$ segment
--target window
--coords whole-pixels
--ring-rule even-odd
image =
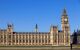
[[[15,40],[12,41],[15,42]]]
[[[23,44],[25,42],[24,38],[23,40]]]
[[[28,40],[26,38],[26,43],[28,43]]]
[[[2,34],[1,36],[1,40],[3,38]]]
[[[42,38],[42,43],[44,43],[44,40]]]
[[[33,42],[31,43],[34,43],[34,39]]]
[[[41,39],[39,39],[39,43],[41,43]]]
[[[36,44],[38,42],[36,38]]]
[[[48,40],[48,43],[50,43],[50,40]]]
[[[47,43],[47,39],[46,38],[45,43]]]
[[[21,40],[20,38],[20,42],[21,44]]]
[[[3,42],[2,38],[1,41],[2,42]]]
[[[29,39],[29,43],[31,43],[31,39]]]
[[[9,35],[9,38],[11,38],[11,35]]]
[[[18,43],[18,40],[16,40],[16,43]]]
[[[66,36],[66,42],[68,42],[69,38],[68,40],[68,36]]]

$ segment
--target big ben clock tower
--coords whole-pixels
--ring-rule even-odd
[[[70,44],[70,30],[69,23],[68,16],[66,12],[66,9],[64,9],[63,12],[61,20],[62,20],[61,23],[62,23],[61,27],[62,25],[62,30],[64,33],[64,45],[65,45],[69,46]]]

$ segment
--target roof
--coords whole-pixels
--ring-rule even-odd
[[[6,31],[6,29],[0,29],[0,31]]]
[[[13,32],[15,35],[15,33],[20,34],[49,34],[49,32]]]

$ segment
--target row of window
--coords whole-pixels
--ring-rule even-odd
[[[16,43],[14,42],[19,43],[50,43],[50,40],[12,40],[12,43]],[[4,43],[2,42],[6,43],[8,41],[4,40],[2,40],[1,38],[0,43]],[[11,43],[11,40],[8,40],[9,43]]]

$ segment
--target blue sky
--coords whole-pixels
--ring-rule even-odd
[[[19,32],[24,31],[24,32],[28,31],[30,32],[35,30],[34,29],[34,28],[37,23],[38,25],[40,33],[41,32],[49,32],[50,30],[50,26],[51,24],[56,25],[58,25],[58,28],[61,29],[61,17],[63,9],[66,8],[69,19],[70,26],[71,32],[72,32],[78,28],[80,28],[80,0],[0,0],[0,28],[6,29],[7,27],[7,23],[13,23],[14,25],[14,31],[21,31]]]

